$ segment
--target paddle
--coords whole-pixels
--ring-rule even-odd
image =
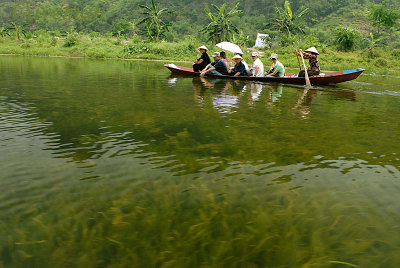
[[[301,67],[298,55],[298,51],[296,49],[295,51],[297,58],[299,66],[300,71],[301,69]]]
[[[303,52],[300,48],[299,52],[300,50],[301,59],[302,57],[303,66],[305,74],[306,85],[307,87],[311,87],[311,84],[309,79],[307,70],[304,59],[303,54]]]

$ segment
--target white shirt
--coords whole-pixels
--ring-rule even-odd
[[[263,64],[259,58],[257,58],[253,63],[253,75],[254,73],[256,77],[263,77],[264,75],[264,68]],[[257,65],[259,67],[258,72],[256,75],[255,73]]]
[[[248,64],[243,60],[242,62],[244,65],[246,70],[249,70]]]

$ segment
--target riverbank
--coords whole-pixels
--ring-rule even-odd
[[[0,38],[0,54],[10,54],[36,56],[66,57],[83,58],[110,59],[132,59],[170,61],[181,62],[191,62],[196,56],[196,49],[200,44],[196,39],[186,39],[177,43],[162,42],[156,43],[143,43],[139,40],[119,40],[113,37],[92,37],[80,34],[72,40],[70,37],[62,38],[46,35],[28,39],[22,39],[18,41],[11,37],[6,37]],[[320,56],[319,56],[321,68],[327,71],[344,70],[348,69],[361,68],[366,69],[366,73],[373,74],[400,75],[400,50],[396,50],[386,51],[381,48],[372,50],[362,50],[347,52],[339,51],[332,47],[325,46],[319,48]],[[259,51],[264,55],[261,58],[265,65],[271,65],[268,57],[272,52],[278,53],[280,61],[288,68],[298,68],[298,63],[297,58],[294,53],[294,47],[283,47],[279,48],[268,49]],[[251,63],[250,54],[250,50],[245,55],[245,60]],[[208,45],[211,52],[220,50],[218,48]]]

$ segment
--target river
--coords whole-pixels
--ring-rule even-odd
[[[0,60],[0,251],[0,267],[355,267],[400,267],[400,227],[400,78],[366,75],[361,75],[357,80],[333,86],[320,86],[307,90],[302,86],[172,76],[161,62],[153,62],[2,56]]]

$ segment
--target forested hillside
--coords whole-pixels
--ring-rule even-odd
[[[142,16],[139,5],[145,5],[150,2],[146,0],[61,0],[35,1],[21,1],[3,0],[0,9],[0,24],[6,24],[12,21],[22,24],[27,23],[33,29],[60,30],[69,30],[73,25],[77,31],[95,31],[104,33],[113,30],[113,23],[119,23],[126,19],[130,21],[139,21]],[[328,20],[335,20],[339,23],[347,22],[352,23],[348,19],[354,18],[357,25],[365,16],[366,8],[373,1],[359,0],[291,0],[292,11],[296,11],[308,7],[310,12],[305,21],[307,26],[314,28],[320,24],[324,25]],[[172,25],[169,39],[188,34],[198,35],[198,31],[208,23],[208,17],[204,11],[205,6],[210,9],[212,3],[218,5],[225,3],[232,8],[237,1],[206,0],[202,1],[184,0],[164,0],[155,2],[159,8],[168,8],[175,11],[165,19]],[[239,8],[245,12],[234,19],[240,29],[247,35],[252,34],[257,31],[265,30],[267,20],[275,16],[275,8],[284,6],[284,0],[273,1],[267,0],[248,0],[239,2]],[[400,2],[393,0],[391,4],[396,7],[400,7]],[[383,2],[379,0],[372,0],[376,3]]]

